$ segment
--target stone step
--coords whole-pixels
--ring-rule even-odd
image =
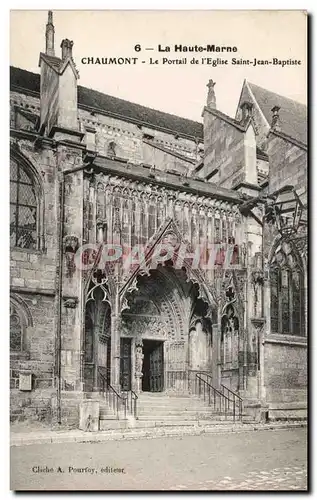
[[[222,420],[226,419],[225,415],[216,414],[211,412],[209,413],[200,413],[190,414],[172,415],[168,414],[162,415],[154,415],[156,414],[148,415],[142,415],[138,414],[138,419],[146,421],[147,420],[153,420],[154,417],[156,420],[173,421],[177,422],[179,420],[201,420],[199,419],[206,420],[213,420],[218,419]],[[227,419],[233,419],[232,415],[227,415]]]
[[[205,412],[209,413],[213,411],[214,411],[213,407],[209,407],[207,406],[203,407],[199,407],[195,406],[196,407],[176,408],[172,408],[168,406],[164,406],[166,407],[153,407],[152,409],[148,408],[141,407],[137,407],[138,413],[147,414],[168,414],[166,413],[177,414],[191,413],[200,412]]]
[[[210,413],[197,413],[193,414],[171,415],[156,415],[154,414],[150,415],[146,415],[138,414],[137,418],[141,421],[150,421],[154,418],[155,420],[176,422],[178,421],[182,421],[213,420],[233,420],[233,415],[228,415],[226,416],[222,414]],[[99,418],[101,420],[117,420],[117,417],[112,415],[110,416],[101,412]],[[135,418],[131,415],[127,414],[126,419]],[[125,419],[124,415],[120,415],[119,417],[120,421]],[[236,415],[236,421],[238,418]],[[249,420],[252,421],[252,419]]]
[[[141,403],[137,403],[136,407],[140,410],[143,410],[147,412],[151,412],[155,410],[159,411],[163,411],[166,409],[177,412],[189,411],[194,410],[205,411],[209,411],[214,409],[214,405],[203,404],[199,404],[192,402],[192,404],[183,405],[179,406],[174,404],[167,404],[169,403],[157,405],[156,404],[150,405],[145,405]],[[108,409],[112,408],[105,403],[100,401],[100,408]],[[129,409],[132,407],[128,404],[127,408]],[[123,405],[120,406],[123,408]]]
[[[137,406],[137,409],[138,413],[153,414],[153,413],[160,414],[168,413],[170,412],[176,414],[181,414],[189,412],[210,412],[215,410],[212,406],[203,406],[201,407],[197,406],[181,408],[169,407],[171,406],[165,405],[167,406],[158,407],[146,408],[141,406]]]
[[[137,400],[137,404],[140,405],[149,407],[158,406],[162,406],[166,405],[168,406],[183,407],[195,405],[208,405],[208,400],[191,399],[183,400],[182,401],[162,399],[163,400],[148,401],[147,399],[146,401],[142,400]]]
[[[184,394],[178,396],[176,395],[171,395],[163,393],[146,393],[148,394],[140,393],[138,397],[139,400],[147,400],[149,401],[166,399],[167,400],[175,400],[179,401],[191,399],[195,399],[199,400],[201,398],[197,395],[193,395],[189,394],[184,395]]]
[[[84,399],[95,400],[99,400],[104,397],[103,396],[102,393],[98,392],[86,392],[84,395]]]
[[[198,408],[213,406],[213,402],[209,406],[208,402],[190,401],[185,402],[187,403],[178,404],[174,402],[169,402],[163,401],[165,402],[159,403],[153,402],[152,404],[141,402],[143,401],[138,401],[136,406],[148,409],[155,408],[163,408],[165,407],[178,409],[182,409],[200,407]]]
[[[236,424],[231,420],[215,420],[211,422],[210,420],[192,420],[190,421],[186,420],[182,420],[175,422],[171,421],[153,420],[144,421],[140,420],[130,421],[126,420],[107,421],[109,420],[99,420],[99,430],[103,430],[120,429],[129,432],[133,431],[135,429],[143,429],[166,428],[184,428],[184,429],[208,427],[208,428],[213,427],[221,426],[223,427],[235,425],[239,425],[238,423]]]
[[[156,402],[150,403],[141,401],[137,401],[136,406],[139,408],[143,408],[150,411],[154,408],[161,409],[167,408],[182,411],[187,409],[204,408],[209,408],[213,407],[213,403],[209,404],[203,401],[190,401],[190,400],[185,403],[179,404],[174,402],[164,401],[157,403]],[[100,401],[100,407],[108,407],[107,403],[104,401]],[[130,404],[127,406],[130,407]]]
[[[272,410],[274,409],[269,409],[268,416],[270,421],[281,420],[287,421],[294,420],[294,421],[301,420],[307,420],[307,409],[298,409],[294,410],[284,409],[280,409]]]
[[[101,411],[99,415],[99,419],[100,418],[111,420],[117,420],[117,416],[113,414],[110,414],[106,412]]]
[[[192,401],[193,402],[187,402],[186,404],[178,405],[174,403],[165,402],[161,404],[155,404],[157,403],[149,404],[145,404],[142,402],[137,402],[137,407],[139,408],[143,408],[150,411],[154,408],[160,409],[169,408],[175,410],[183,411],[187,409],[204,408],[209,408],[213,407],[213,403],[209,404],[205,403],[201,403]]]
[[[275,402],[269,403],[269,411],[274,410],[302,410],[306,409],[307,411],[307,401],[295,401],[293,402]]]

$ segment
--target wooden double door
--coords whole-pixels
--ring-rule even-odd
[[[142,381],[142,390],[149,392],[160,392],[164,390],[164,370],[163,347],[163,341],[148,340],[144,339],[143,342],[143,352],[144,356],[143,361],[143,366],[142,370],[143,374]]]
[[[143,340],[143,365],[142,370],[143,374],[142,381],[142,390],[149,392],[159,392],[164,390],[164,371],[163,348],[163,341],[147,340]],[[120,351],[120,384],[123,391],[131,390],[132,373],[131,350],[131,338],[121,338]]]

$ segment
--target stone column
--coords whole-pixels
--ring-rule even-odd
[[[246,237],[248,245],[247,266],[246,299],[246,322],[247,336],[245,340],[245,377],[244,396],[253,400],[258,398],[258,344],[258,321],[262,321],[262,298],[263,276],[262,249],[262,227],[250,217],[246,222]],[[261,221],[262,215],[261,208],[253,210]]]
[[[221,337],[220,339],[221,333],[220,324],[217,323],[212,325],[212,337],[213,341],[212,352],[212,384],[217,390],[220,386],[221,382],[221,356],[220,352],[221,344],[220,346]]]
[[[143,341],[140,337],[135,340],[135,382],[136,392],[139,393],[142,391],[142,375],[143,377],[142,368],[143,360],[144,356],[143,351]]]
[[[99,334],[98,336],[99,330],[98,325],[94,325],[93,334],[93,351],[94,371],[94,377],[93,390],[94,392],[98,392],[100,390],[98,380],[98,354]]]
[[[264,281],[263,300],[263,304],[265,304],[265,309],[263,310],[265,322],[265,324],[261,332],[260,347],[260,397],[261,401],[266,401],[265,374],[265,338],[270,334],[271,324],[270,318],[271,314],[271,307],[270,286],[270,282],[269,275],[267,272]]]
[[[121,318],[119,306],[119,291],[117,290],[114,304],[112,308],[111,319],[111,362],[110,383],[116,391],[120,391],[120,332]]]
[[[61,294],[62,298],[61,311],[60,353],[61,357],[61,390],[78,391],[82,390],[81,372],[80,368],[81,360],[81,348],[82,328],[83,288],[82,271],[76,267],[75,255],[82,243],[83,225],[83,196],[84,184],[82,171],[78,170],[64,175],[64,187],[61,196],[63,204],[62,216],[64,220],[57,220],[58,224],[63,226],[61,230],[63,238],[62,245]],[[74,147],[67,147],[59,145],[57,149],[57,161],[61,170],[70,170],[82,164],[81,151]]]

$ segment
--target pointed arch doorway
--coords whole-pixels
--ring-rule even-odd
[[[202,370],[211,372],[212,352],[212,320],[208,316],[210,310],[205,302],[199,297],[198,286],[188,279],[184,269],[174,269],[172,265],[166,265],[151,271],[148,276],[139,276],[137,282],[137,289],[128,296],[128,309],[122,313],[122,338],[131,339],[131,352],[132,390],[148,392],[159,392],[164,391],[182,393],[189,391],[190,373]],[[199,334],[195,336],[196,328]],[[192,365],[195,356],[195,366]]]

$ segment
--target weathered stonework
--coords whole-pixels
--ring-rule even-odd
[[[31,207],[36,216],[36,237],[32,249],[17,236],[11,250],[12,348],[10,358],[11,418],[44,420],[78,428],[80,409],[90,405],[84,401],[88,393],[98,393],[109,383],[118,392],[164,391],[179,394],[193,393],[198,374],[205,372],[219,391],[223,384],[244,398],[256,418],[270,405],[306,401],[306,349],[305,335],[287,335],[271,331],[271,301],[270,266],[280,241],[276,225],[265,222],[263,204],[246,213],[239,210],[246,199],[271,193],[287,183],[301,188],[306,186],[306,145],[278,130],[272,130],[251,87],[245,82],[235,120],[216,110],[216,100],[211,83],[203,124],[150,110],[153,123],[139,119],[147,109],[118,100],[118,113],[90,104],[106,96],[96,92],[90,101],[88,89],[77,86],[77,72],[72,56],[72,41],[65,40],[62,59],[46,53],[41,55],[41,86],[37,75],[19,70],[11,84],[11,170],[20,168],[34,188],[38,205]],[[127,269],[110,262],[97,269],[104,243],[123,244],[128,250],[136,244],[145,246],[143,263]],[[193,255],[177,267],[181,245],[186,244],[192,254],[199,245],[205,248],[204,265],[208,260],[207,245],[219,245],[216,270],[193,266]],[[167,241],[175,251],[165,263],[150,271],[149,263],[155,249]],[[101,252],[89,256],[91,267],[82,272],[76,264],[76,254],[87,243]],[[236,269],[223,269],[223,254],[228,245],[235,248]],[[31,374],[31,391],[20,388],[20,374]],[[48,104],[58,86],[60,91],[53,107]],[[305,258],[298,256],[306,281]],[[82,425],[87,426],[88,412],[82,411]],[[30,234],[29,222],[23,222],[25,234]],[[21,226],[11,221],[13,235]],[[12,177],[13,189],[19,183]]]

